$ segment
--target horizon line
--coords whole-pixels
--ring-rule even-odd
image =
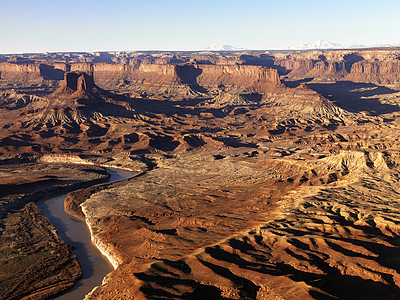
[[[266,52],[271,51],[277,52],[278,51],[284,51],[291,52],[298,51],[302,52],[315,51],[333,51],[356,50],[383,49],[400,49],[400,45],[394,45],[392,46],[376,46],[354,47],[332,48],[323,48],[301,49],[263,49],[243,49],[221,50],[210,50],[206,49],[192,50],[159,50],[155,49],[139,50],[107,50],[85,51],[78,50],[74,51],[55,51],[33,52],[18,52],[0,53],[1,56],[14,55],[41,54],[74,54],[103,53],[112,53],[119,52],[123,53],[146,52],[209,52],[213,53],[226,52],[243,52],[250,51],[255,52],[262,51]]]

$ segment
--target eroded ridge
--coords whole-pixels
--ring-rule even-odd
[[[307,299],[320,298],[386,297],[395,299],[399,294],[399,273],[396,259],[399,215],[398,191],[393,187],[399,176],[396,156],[376,152],[367,154],[359,151],[343,151],[335,156],[315,162],[307,162],[302,169],[307,172],[308,168],[321,175],[320,179],[325,180],[323,170],[329,168],[339,175],[326,186],[316,185],[304,179],[304,173],[293,181],[301,184],[299,188],[288,193],[281,201],[280,209],[271,215],[268,221],[253,228],[207,244],[191,252],[170,255],[175,251],[161,246],[172,242],[168,235],[182,240],[180,250],[186,242],[180,226],[175,223],[175,232],[157,229],[159,218],[150,227],[142,243],[114,249],[114,254],[121,254],[119,266],[99,289],[93,291],[87,299],[107,299],[116,294],[111,291],[117,288],[122,276],[129,285],[126,292],[119,292],[120,297],[128,299],[133,294],[141,297],[167,299],[206,297],[233,299],[303,298]],[[113,213],[113,229],[121,228],[118,224],[127,215],[118,217]],[[145,251],[137,251],[137,247],[149,247],[153,253],[146,257],[142,255]],[[136,211],[136,215],[132,219],[141,219],[149,223],[156,219],[146,219]],[[213,231],[224,228],[222,223],[213,223]],[[101,217],[93,226],[99,230]],[[107,235],[98,234],[100,239],[107,240]],[[127,275],[128,270],[137,270],[132,274]],[[136,232],[132,237],[140,238]],[[122,258],[128,251],[134,251]]]

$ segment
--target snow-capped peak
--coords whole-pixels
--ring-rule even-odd
[[[296,46],[289,47],[289,50],[302,50],[321,49],[334,49],[343,48],[342,45],[323,40],[317,40],[312,42],[299,45],[294,45]]]
[[[223,44],[219,44],[217,45],[213,45],[205,47],[204,50],[211,51],[231,51],[240,50],[244,50],[244,48],[239,48],[229,45]]]

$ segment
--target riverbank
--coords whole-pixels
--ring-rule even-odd
[[[82,270],[82,277],[75,285],[72,289],[57,297],[56,299],[82,299],[95,287],[101,284],[104,277],[114,269],[107,258],[101,252],[91,240],[91,234],[85,222],[70,215],[64,210],[64,200],[67,198],[67,194],[38,201],[37,204],[45,216],[57,229],[58,234],[70,247],[78,260]],[[107,169],[107,172],[111,175],[108,183],[110,183],[128,178],[133,174],[120,171]]]
[[[27,296],[39,299],[52,297],[74,287],[64,295],[59,296],[60,299],[83,299],[95,286],[99,285],[106,274],[113,270],[112,266],[91,241],[91,236],[86,223],[67,214],[64,210],[64,202],[68,192],[82,188],[121,181],[133,175],[125,170],[109,170],[108,174],[103,167],[62,162],[47,163],[28,160],[22,163],[17,161],[3,161],[0,165],[0,213],[4,216],[0,220],[1,231],[0,238],[0,295],[0,299],[19,299]]]
[[[57,230],[42,213],[33,201],[50,194],[54,195],[62,191],[66,193],[71,190],[108,180],[109,176],[103,168],[93,166],[46,164],[33,162],[0,164],[0,299],[20,299],[27,296],[41,299],[50,297],[72,287],[81,275],[81,269],[75,256],[70,250],[68,246],[57,234]]]

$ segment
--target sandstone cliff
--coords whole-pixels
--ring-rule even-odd
[[[89,62],[65,61],[55,59],[32,61],[4,62],[0,63],[0,85],[17,84],[21,86],[28,86],[34,84],[48,85],[50,81],[62,82],[64,72],[81,71],[93,74],[94,78],[100,87],[108,89],[125,89],[139,91],[142,85],[156,93],[169,92],[174,89],[176,94],[193,92],[182,86],[191,88],[198,92],[201,88],[210,89],[218,87],[246,89],[268,90],[279,84],[279,75],[288,80],[300,80],[309,79],[315,82],[329,82],[341,80],[381,84],[388,84],[399,83],[400,55],[400,50],[364,50],[327,50],[296,52],[285,51],[270,53],[234,53],[230,54],[204,53],[173,54],[168,52],[155,54],[139,53],[130,58],[116,56],[116,54],[109,54],[110,58],[107,62],[95,59]]]
[[[36,84],[41,84],[45,80],[62,80],[64,72],[69,71],[70,67],[67,63],[50,63],[46,64],[40,63],[12,63],[4,62],[0,64],[0,83],[11,84],[27,85]]]
[[[385,84],[391,84],[400,82],[399,72],[400,68],[400,62],[398,58],[400,54],[398,51],[377,51],[361,50],[357,51],[343,50],[333,50],[329,51],[314,51],[299,53],[293,53],[285,55],[275,54],[274,65],[281,74],[292,80],[298,80],[308,78],[317,81],[332,81],[341,80],[370,83]]]
[[[43,79],[40,73],[40,65],[32,63],[26,64],[18,64],[10,63],[4,62],[6,63],[0,63],[0,81],[6,83],[11,83],[20,84],[29,82],[31,84],[36,84],[41,83]]]
[[[379,62],[371,61],[362,61],[354,63],[351,68],[349,75],[344,78],[347,80],[357,82],[369,82],[383,84],[400,83],[400,60],[393,60],[391,61],[377,61]]]
[[[266,91],[274,88],[280,85],[279,75],[276,70],[260,66],[236,65],[220,65],[216,66],[212,65],[202,65],[198,66],[201,72],[198,78],[198,85],[208,88],[217,88],[221,87],[243,89],[253,89],[261,91]]]

